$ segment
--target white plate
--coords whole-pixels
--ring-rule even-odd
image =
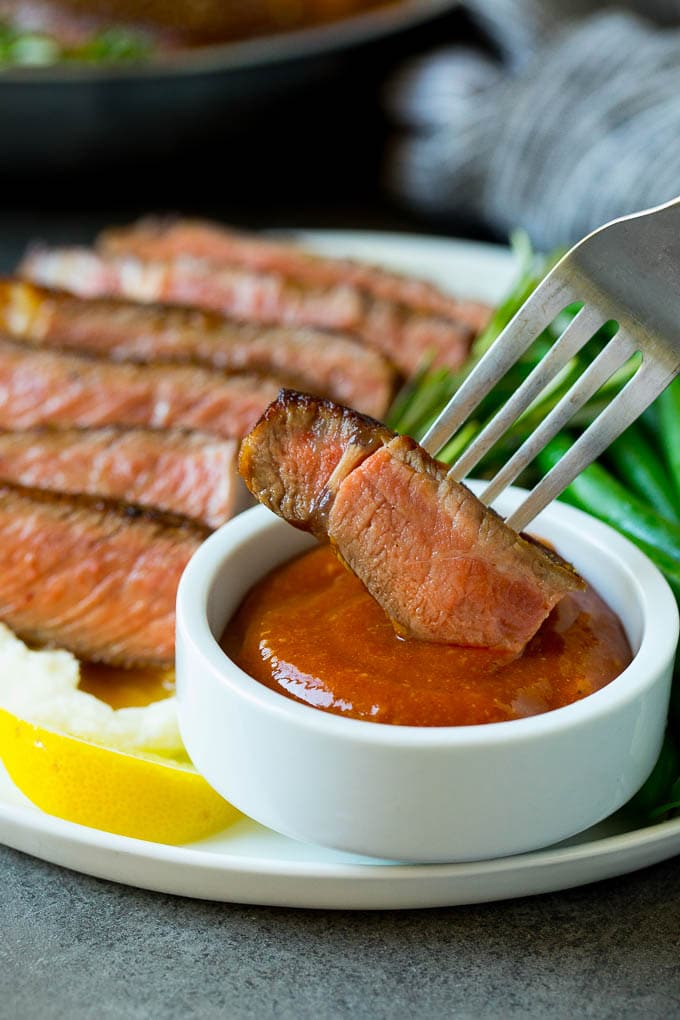
[[[441,906],[497,900],[563,889],[619,875],[662,861],[680,852],[680,818],[642,829],[629,828],[623,812],[565,843],[544,850],[491,861],[445,865],[402,865],[365,859],[302,844],[276,834],[246,819],[220,834],[190,846],[171,847],[129,839],[69,823],[44,814],[25,799],[0,767],[0,842],[40,858],[91,875],[144,888],[193,897],[244,903],[323,908],[374,909]],[[507,250],[485,245],[407,236],[352,233],[306,234],[305,240],[324,252],[357,256],[426,276],[466,297],[497,302],[513,279],[513,264]]]

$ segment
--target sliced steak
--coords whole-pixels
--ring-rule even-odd
[[[0,429],[17,430],[43,425],[90,427],[114,425],[197,430],[227,438],[243,436],[278,392],[280,383],[270,379],[244,375],[229,376],[189,366],[117,364],[88,357],[42,350],[0,338]]]
[[[263,323],[280,323],[313,325],[331,329],[350,330],[361,320],[363,310],[360,296],[349,286],[329,288],[307,288],[272,274],[258,274],[235,267],[215,267],[205,260],[186,256],[171,260],[143,260],[135,257],[102,255],[85,248],[36,249],[27,255],[20,267],[20,274],[47,286],[66,289],[85,297],[107,296],[124,296],[137,301],[178,303],[206,308],[242,319]]]
[[[392,437],[393,433],[373,420],[343,407],[292,391],[284,390],[242,442],[239,457],[239,470],[250,490],[258,500],[299,528],[311,531],[321,539],[327,535],[327,514],[338,486],[346,475],[363,459]]]
[[[0,619],[28,643],[66,648],[82,658],[125,666],[144,665],[172,665],[174,657],[175,599],[181,572],[208,532],[187,520],[117,504],[0,485],[0,543],[4,552],[0,574]]]
[[[428,641],[520,651],[566,592],[583,586],[581,580],[565,562],[536,543],[518,535],[462,485],[447,477],[447,466],[434,460],[410,438],[396,436],[378,424],[324,401],[301,400],[299,395],[283,392],[243,443],[238,467],[254,496],[293,523],[326,537],[391,618],[399,634]]]
[[[224,265],[239,265],[258,272],[272,272],[319,286],[350,284],[374,297],[406,306],[418,311],[469,324],[476,332],[485,326],[492,309],[477,302],[461,301],[447,294],[428,281],[411,277],[370,264],[349,259],[324,256],[307,251],[299,244],[235,230],[220,224],[201,220],[147,217],[128,227],[107,229],[99,235],[97,246],[102,253],[114,255],[132,255],[145,260],[165,260],[187,255]]]
[[[199,434],[164,430],[104,428],[100,429],[39,429],[0,433],[0,479],[4,482],[71,494],[88,494],[159,509],[189,517],[210,528],[217,528],[233,515],[236,487],[241,484],[236,472],[236,441]]]
[[[138,301],[193,305],[262,324],[305,325],[352,333],[383,352],[404,374],[411,375],[427,356],[435,364],[457,369],[467,357],[475,332],[468,324],[428,313],[424,314],[401,304],[371,296],[349,284],[314,285],[272,272],[257,272],[247,267],[216,265],[205,259],[183,256],[165,260],[144,260],[131,256],[106,255],[80,248],[35,250],[27,255],[19,267],[20,274],[42,285],[66,289],[85,297],[122,296]]]
[[[0,280],[0,329],[19,339],[60,349],[90,352],[120,361],[193,363],[225,371],[273,374],[300,389],[330,397],[378,418],[386,413],[395,388],[396,373],[385,357],[352,337],[305,327],[266,327],[238,321],[197,309],[148,305],[113,299],[84,299],[66,292],[46,289],[22,280]]]

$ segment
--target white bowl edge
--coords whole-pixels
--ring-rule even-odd
[[[245,591],[264,571],[280,562],[314,542],[259,506],[224,526],[201,547],[184,574],[178,596],[178,690],[182,731],[195,764],[218,789],[259,821],[292,836],[356,852],[404,860],[470,860],[537,848],[574,834],[620,807],[646,778],[656,759],[663,733],[678,626],[677,605],[665,581],[645,555],[606,525],[564,504],[552,504],[531,529],[549,538],[596,586],[621,617],[636,654],[633,662],[615,682],[573,705],[527,719],[478,726],[424,728],[383,725],[338,717],[292,701],[262,686],[229,662],[216,640]],[[364,755],[375,764],[375,756],[416,755],[436,780],[432,757],[469,755],[487,755],[490,770],[499,754],[525,760],[534,745],[545,745],[535,764],[535,784],[545,790],[553,779],[545,757],[551,746],[579,743],[577,733],[608,732],[619,727],[615,740],[627,742],[619,774],[609,776],[609,790],[598,789],[597,776],[592,774],[581,798],[590,802],[590,811],[561,811],[551,825],[535,825],[530,834],[521,818],[499,820],[497,839],[488,825],[472,825],[468,814],[465,830],[469,838],[437,837],[437,832],[409,833],[402,823],[390,836],[389,809],[378,810],[380,834],[360,833],[338,800],[336,821],[292,820],[286,816],[285,789],[277,779],[266,791],[266,776],[259,772],[244,784],[235,773],[254,769],[253,756],[239,765],[238,756],[224,751],[224,742],[205,714],[221,718],[226,732],[239,727],[221,715],[227,701],[233,717],[235,697],[241,726],[255,727],[250,736],[264,753],[253,718],[266,721],[267,740],[284,751],[287,729],[314,748],[316,771],[322,770],[324,756],[333,758],[333,770],[344,767],[336,743],[355,759]],[[252,569],[249,582],[233,588],[234,578],[221,564],[238,549],[247,551]],[[320,813],[319,796],[298,804],[298,815]],[[576,756],[593,755],[593,774],[602,749],[586,741]],[[509,490],[501,509],[505,513],[522,498],[522,490]],[[507,802],[508,772],[500,782],[506,797],[497,799],[496,814]],[[487,799],[494,794],[480,772],[476,779]],[[198,690],[208,699],[196,715]],[[529,764],[524,760],[524,787],[528,789]],[[366,803],[357,813],[366,828]],[[474,799],[470,790],[464,799],[469,811]],[[448,800],[440,791],[443,811]],[[352,834],[342,836],[343,824]],[[359,791],[367,804],[372,798]]]

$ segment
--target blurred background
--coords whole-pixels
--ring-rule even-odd
[[[665,200],[680,192],[680,57],[677,0],[633,0],[615,7],[581,0],[407,0],[248,0],[195,4],[149,0],[0,0],[0,206],[3,264],[12,261],[28,237],[79,241],[105,223],[126,221],[148,211],[177,211],[210,216],[249,227],[332,227],[397,229],[504,241],[513,227],[524,226],[541,249],[565,244],[613,215]]]
[[[27,237],[78,241],[88,239],[96,228],[111,221],[123,222],[149,211],[173,211],[212,216],[246,227],[311,226],[424,229],[424,217],[403,207],[387,194],[384,179],[385,152],[391,128],[383,103],[384,84],[405,59],[433,48],[441,38],[484,41],[455,0],[413,0],[329,26],[147,56],[144,60],[66,61],[45,66],[19,66],[6,55],[0,75],[0,207],[3,261],[7,264],[22,250]]]

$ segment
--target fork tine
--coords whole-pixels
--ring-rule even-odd
[[[592,337],[605,320],[604,315],[585,305],[571,321],[546,355],[540,361],[512,396],[456,461],[449,472],[449,476],[459,481],[469,474],[494,444],[568,362]]]
[[[421,444],[431,455],[435,455],[459,428],[480,400],[485,396],[563,308],[572,301],[567,295],[567,289],[553,269],[522,306],[461,385],[422,439]]]
[[[564,427],[573,416],[638,348],[638,344],[625,332],[619,331],[587,369],[576,384],[572,387],[514,454],[497,473],[481,495],[481,501],[488,505],[528,466],[542,448]]]
[[[680,365],[673,371],[666,366],[645,362],[635,375],[579,438],[555,466],[535,487],[524,501],[507,519],[506,523],[518,531],[522,531],[546,505],[560,494],[586,466],[596,459],[653,401],[679,372]]]

